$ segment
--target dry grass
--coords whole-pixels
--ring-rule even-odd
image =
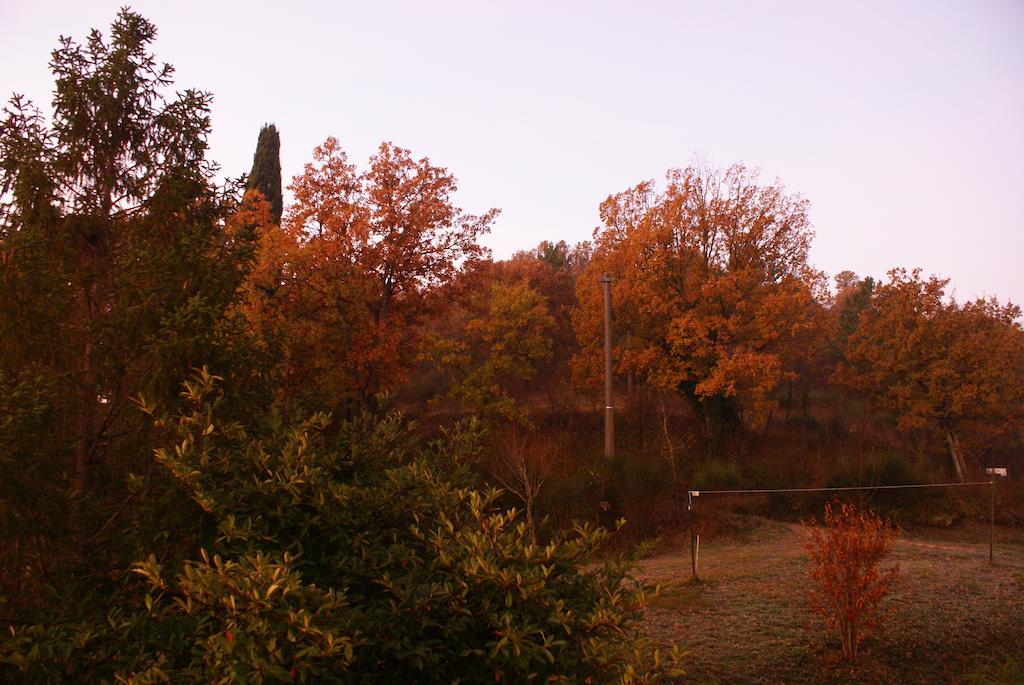
[[[980,527],[954,533],[920,530],[901,536],[886,563],[900,563],[901,579],[885,606],[888,610],[884,624],[862,644],[862,655],[853,666],[840,660],[838,635],[825,634],[821,621],[810,612],[806,596],[807,571],[800,526],[761,522],[745,534],[701,541],[700,582],[691,582],[688,538],[681,538],[642,564],[642,576],[664,588],[647,611],[650,634],[663,643],[678,643],[689,653],[687,683],[908,683],[1001,682],[1001,676],[990,677],[983,671],[1015,673],[1013,656],[1024,644],[1024,550],[1019,531],[1002,530],[995,552],[996,564],[988,565],[987,529]]]

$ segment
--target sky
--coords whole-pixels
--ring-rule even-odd
[[[547,240],[581,241],[592,237],[602,199],[700,157],[720,167],[740,161],[809,200],[816,234],[810,261],[831,275],[845,269],[878,278],[897,265],[949,278],[957,300],[989,295],[1024,305],[1024,0],[835,1],[515,2],[253,2],[167,0],[130,5],[157,25],[156,57],[175,66],[177,88],[194,87],[214,93],[211,156],[230,177],[249,171],[260,126],[271,121],[280,129],[282,171],[287,183],[311,159],[312,149],[331,134],[361,167],[382,141],[391,141],[448,168],[459,180],[458,204],[472,214],[497,206],[502,212],[485,242],[499,259]],[[91,27],[107,30],[123,0],[3,0],[0,4],[0,92],[25,94],[48,109],[53,85],[47,64],[60,34],[84,39]]]

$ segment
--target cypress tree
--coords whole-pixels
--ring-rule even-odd
[[[263,126],[260,132],[252,168],[247,180],[246,189],[254,188],[261,191],[271,205],[273,222],[279,225],[283,209],[283,202],[280,157],[280,137],[275,125],[268,124]]]

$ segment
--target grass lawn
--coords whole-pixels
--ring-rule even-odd
[[[978,525],[951,531],[922,529],[902,534],[885,564],[899,563],[901,578],[886,604],[884,623],[862,643],[860,658],[853,665],[840,660],[838,635],[827,634],[820,619],[810,611],[807,599],[807,567],[800,526],[758,520],[743,534],[701,539],[699,581],[692,582],[688,535],[671,542],[641,564],[641,577],[662,586],[662,593],[652,601],[646,618],[651,636],[664,644],[677,643],[688,653],[686,683],[901,683],[910,684],[1023,682],[1024,612],[1024,543],[1021,530],[999,529],[993,566],[988,563],[988,528]]]

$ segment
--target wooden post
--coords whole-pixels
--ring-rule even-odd
[[[626,394],[628,403],[632,404],[634,397],[634,374],[631,369],[627,375],[627,390]],[[625,348],[629,351],[631,342],[631,333],[627,331],[626,334],[626,339]]]
[[[688,498],[688,514],[690,530],[691,553],[692,579],[697,580],[697,539],[695,515],[695,507],[693,499],[695,493],[692,490],[687,492]]]
[[[990,519],[989,552],[989,560],[990,566],[994,561],[994,542],[995,520],[996,488],[996,481],[1000,478],[1004,478],[1008,476],[1008,469],[1005,467],[986,467],[985,473],[990,476],[989,487],[990,485]]]
[[[611,304],[611,287],[612,279],[606,272],[600,280],[603,285],[604,295],[604,312],[605,316],[604,323],[605,343],[604,347],[605,365],[605,440],[604,455],[606,462],[610,462],[614,456],[614,424],[612,391],[613,387]]]
[[[989,564],[992,565],[994,557],[994,529],[995,507],[995,484],[996,480],[994,476],[990,481],[990,489],[991,493],[990,502],[990,535]]]

